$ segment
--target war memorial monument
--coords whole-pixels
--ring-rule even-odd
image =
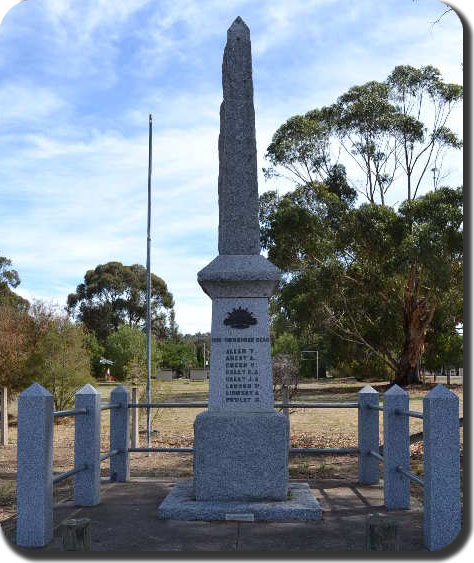
[[[197,416],[194,425],[194,474],[192,482],[178,483],[159,508],[159,517],[168,519],[211,520],[245,519],[254,520],[316,520],[321,518],[320,507],[307,484],[288,482],[289,429],[286,417],[273,408],[272,362],[269,329],[269,299],[281,275],[280,270],[260,254],[258,208],[257,164],[250,31],[239,16],[228,30],[222,68],[223,101],[220,108],[219,163],[218,193],[219,203],[219,255],[197,275],[199,284],[212,301],[211,356],[208,410]]]

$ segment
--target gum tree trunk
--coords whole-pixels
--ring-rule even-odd
[[[419,357],[425,342],[426,331],[431,323],[436,308],[431,299],[419,295],[420,281],[414,266],[405,290],[404,319],[404,342],[397,370],[395,381],[398,385],[404,386],[411,384],[420,382],[416,368]]]

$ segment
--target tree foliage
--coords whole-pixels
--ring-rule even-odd
[[[78,285],[75,292],[68,296],[68,311],[82,321],[89,330],[94,331],[100,342],[104,343],[111,332],[116,331],[123,324],[133,327],[143,328],[146,320],[146,269],[140,265],[125,266],[119,262],[109,262],[86,272],[83,283]],[[172,295],[168,290],[165,282],[153,273],[151,279],[151,298],[152,330],[155,335],[162,336],[167,334],[169,323],[168,317],[172,314],[174,304]]]
[[[396,67],[384,83],[373,81],[348,89],[333,105],[292,117],[277,130],[267,151],[270,168],[265,171],[267,177],[284,176],[296,183],[296,189],[282,198],[272,191],[262,195],[260,205],[261,241],[271,260],[287,273],[272,304],[272,320],[277,332],[292,330],[301,343],[313,338],[319,348],[331,351],[326,363],[355,361],[369,369],[383,368],[403,385],[417,379],[416,370],[434,320],[443,310],[444,325],[452,332],[456,323],[462,322],[462,189],[440,188],[443,155],[448,150],[461,148],[462,142],[448,126],[453,108],[462,100],[462,86],[444,82],[438,70],[431,66],[416,68],[407,65]],[[406,199],[398,208],[387,206],[387,194],[394,185],[406,188]],[[433,172],[433,192],[419,195],[430,187],[429,171]],[[357,194],[362,195],[367,203],[357,204]]]
[[[184,375],[190,367],[198,367],[196,354],[196,346],[192,341],[181,338],[177,338],[175,339],[170,339],[160,342],[160,348],[162,356],[162,367],[173,369],[173,370]]]
[[[15,293],[11,288],[15,289],[20,283],[20,278],[17,271],[12,268],[12,261],[4,257],[0,256],[0,306],[11,307],[19,311],[28,311],[29,305],[28,301]]]
[[[422,183],[429,184],[428,172],[434,171],[434,188],[438,187],[442,174],[442,163],[446,149],[460,149],[463,143],[448,126],[450,114],[463,97],[462,86],[444,82],[438,70],[429,65],[418,69],[409,65],[399,65],[384,82],[373,81],[353,87],[339,97],[333,105],[310,111],[303,115],[293,116],[276,131],[265,155],[272,166],[265,170],[266,177],[285,176],[300,186],[326,181],[334,169],[341,170],[341,166],[353,170],[347,181],[353,189],[372,203],[385,203],[388,190],[403,178],[406,188],[406,199],[410,200],[418,196]]]
[[[94,383],[91,373],[90,356],[85,344],[87,334],[82,326],[73,324],[67,317],[56,315],[48,320],[46,326],[44,317],[42,313],[35,320],[41,333],[33,351],[29,356],[25,364],[25,372],[29,381],[34,381],[41,384],[53,394],[55,410],[62,410],[74,405],[74,394],[86,383]]]
[[[146,336],[144,331],[136,326],[122,325],[108,336],[105,346],[105,354],[108,359],[114,362],[110,368],[112,376],[118,381],[122,381],[126,380],[128,376],[135,375],[130,372],[135,371],[137,376],[146,376]],[[156,371],[161,359],[161,354],[156,343],[156,339],[152,338],[151,356],[152,372]]]

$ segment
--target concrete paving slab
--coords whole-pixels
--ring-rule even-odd
[[[94,507],[75,507],[71,502],[55,505],[55,535],[53,541],[45,548],[25,550],[27,554],[63,551],[59,525],[65,518],[91,518],[92,551],[103,552],[236,552],[335,552],[359,552],[365,550],[365,522],[367,515],[378,512],[387,513],[381,502],[383,495],[383,485],[362,487],[345,480],[311,481],[312,492],[320,500],[324,511],[322,520],[310,522],[247,522],[158,520],[157,508],[175,484],[169,481],[143,478],[126,483],[109,483],[102,486],[102,503]],[[423,551],[423,515],[420,504],[412,499],[412,509],[387,512],[399,523],[401,551]]]

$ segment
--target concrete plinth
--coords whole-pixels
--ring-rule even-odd
[[[229,502],[201,501],[196,501],[193,492],[193,484],[190,480],[176,484],[158,509],[158,518],[173,520],[195,520],[214,521],[218,520],[237,521],[301,521],[320,520],[322,515],[321,508],[307,483],[289,483],[286,499],[282,501],[264,502],[249,502],[233,501]]]
[[[243,502],[256,501],[280,501],[287,499],[288,485],[288,463],[289,433],[288,422],[285,416],[272,410],[249,411],[245,410],[235,411],[222,410],[218,411],[205,411],[197,416],[194,425],[194,494],[197,501],[239,501]]]

